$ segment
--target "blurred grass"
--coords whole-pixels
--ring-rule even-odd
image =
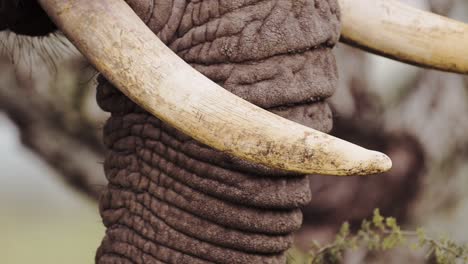
[[[60,263],[77,264],[94,263],[94,254],[103,236],[104,230],[96,211],[89,206],[88,210],[80,210],[79,214],[73,213],[67,216],[39,217],[32,216],[28,217],[17,217],[11,212],[7,213],[3,212],[0,221],[0,245],[1,263],[9,264],[32,263]]]
[[[22,146],[18,138],[18,132],[10,122],[4,116],[0,115],[0,264],[23,264],[27,263],[48,264],[65,263],[70,264],[89,264],[94,263],[94,255],[104,234],[104,228],[98,213],[98,205],[75,191],[65,184],[58,175],[41,160]]]

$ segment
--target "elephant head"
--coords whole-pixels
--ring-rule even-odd
[[[446,70],[466,72],[468,65],[436,44],[427,47],[429,54],[419,52],[418,43],[409,47],[401,44],[406,32],[425,46],[428,41],[424,26],[410,32],[389,14],[387,21],[382,10],[405,11],[424,22],[430,16],[384,1],[286,0],[201,1],[169,0],[148,1],[142,0],[38,0],[45,13],[35,1],[0,1],[2,10],[11,10],[0,24],[0,28],[33,35],[43,35],[58,26],[103,75],[99,80],[97,98],[100,106],[112,114],[104,129],[104,141],[109,150],[104,167],[109,183],[101,198],[100,209],[107,231],[96,257],[98,263],[284,263],[284,252],[292,245],[292,234],[300,227],[302,219],[300,207],[309,202],[311,195],[305,174],[360,175],[382,172],[390,168],[392,162],[383,154],[367,150],[323,133],[331,129],[333,117],[325,99],[333,94],[337,79],[336,66],[331,50],[343,32],[343,40],[382,54],[409,62]],[[452,30],[443,37],[457,39],[467,29],[464,25],[433,16],[442,28],[448,25]],[[390,19],[391,30],[374,35],[374,28],[386,28]],[[375,10],[375,23],[365,18]],[[47,18],[46,13],[53,19],[54,25]]]

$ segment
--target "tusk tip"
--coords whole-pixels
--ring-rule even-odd
[[[366,175],[382,173],[389,171],[392,167],[392,160],[386,155],[380,152],[374,151],[370,151],[369,149],[369,156],[365,158],[362,162],[358,162],[358,166],[352,169],[356,172],[356,175]]]
[[[362,176],[387,172],[392,168],[392,161],[388,156],[378,151],[370,150],[343,140],[331,137],[331,141],[325,141],[325,151],[320,152],[320,155],[315,155],[315,163],[312,168],[318,174],[336,176]]]
[[[382,153],[374,151],[375,153],[375,159],[374,164],[373,164],[376,171],[376,173],[381,173],[389,171],[392,167],[393,164],[391,158],[386,155]]]
[[[335,175],[344,176],[363,176],[376,174],[383,173],[389,171],[392,167],[392,162],[390,158],[386,155],[380,152],[365,149],[364,151],[358,151],[349,153],[346,158],[341,157],[341,163],[335,163],[335,165],[340,164],[336,167],[339,169],[334,170]],[[330,173],[326,175],[334,175]]]
[[[378,151],[370,150],[342,140],[339,140],[328,152],[323,154],[323,162],[320,163],[325,165],[327,161],[329,166],[324,166],[322,171],[326,175],[349,176],[362,176],[388,172],[392,167],[392,161],[388,156]],[[334,157],[331,160],[330,157]]]

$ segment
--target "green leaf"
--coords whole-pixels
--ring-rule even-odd
[[[374,225],[382,230],[386,229],[385,228],[384,223],[384,217],[380,214],[380,210],[378,208],[374,210],[373,221],[372,221]]]

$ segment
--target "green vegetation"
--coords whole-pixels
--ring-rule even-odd
[[[423,250],[427,259],[432,263],[441,264],[468,263],[468,244],[460,245],[449,239],[445,238],[435,239],[428,236],[424,230],[420,228],[415,231],[406,231],[401,229],[395,218],[382,216],[376,208],[372,221],[366,220],[363,221],[360,229],[353,234],[350,230],[350,224],[344,223],[341,228],[334,241],[326,246],[313,241],[310,251],[306,253],[301,253],[296,250],[291,251],[288,256],[288,263],[293,264],[338,264],[342,262],[344,255],[347,251],[360,249],[364,248],[371,252],[381,252],[393,249],[397,247],[407,247],[413,250]]]

